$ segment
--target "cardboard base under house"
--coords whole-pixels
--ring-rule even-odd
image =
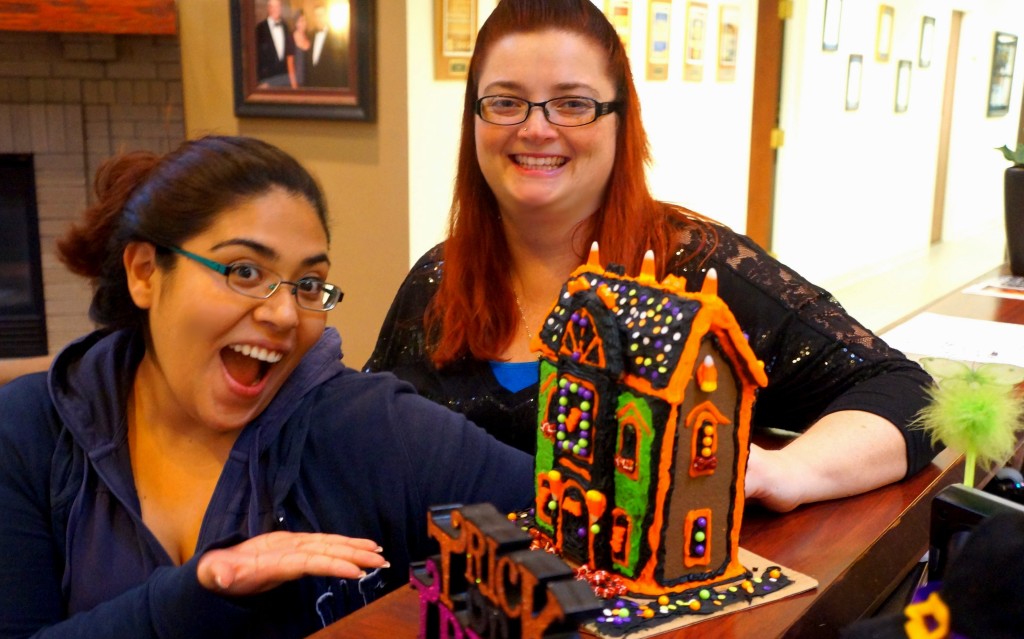
[[[739,552],[740,563],[751,572],[751,576],[667,596],[667,598],[621,597],[607,600],[608,606],[597,620],[582,626],[586,632],[598,637],[619,638],[627,636],[631,639],[656,636],[663,633],[731,614],[738,613],[817,588],[817,580],[774,563],[740,547]]]

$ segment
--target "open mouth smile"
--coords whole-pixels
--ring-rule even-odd
[[[255,387],[264,379],[273,366],[284,357],[284,353],[248,344],[233,344],[221,350],[221,357],[228,375],[240,385],[248,387]]]
[[[558,168],[567,163],[567,158],[560,156],[546,156],[542,157],[523,155],[512,155],[511,158],[514,163],[523,168],[537,170],[548,170]]]

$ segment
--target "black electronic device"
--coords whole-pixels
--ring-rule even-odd
[[[1024,514],[1024,505],[975,488],[968,487],[962,484],[953,484],[943,489],[932,501],[929,538],[930,546],[928,558],[928,581],[941,581],[946,568],[966,542],[971,532],[986,518],[1005,512],[1015,512]]]

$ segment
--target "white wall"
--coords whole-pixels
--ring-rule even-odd
[[[838,51],[821,51],[824,0],[798,4],[797,13],[787,26],[781,121],[787,139],[778,156],[773,247],[781,259],[814,281],[834,280],[926,251],[930,240],[941,109],[952,10],[970,5],[961,30],[945,210],[944,239],[976,233],[1002,221],[1002,170],[1007,165],[993,148],[1016,140],[1021,90],[1016,78],[1010,115],[986,118],[987,98],[994,30],[1019,33],[1024,26],[1024,4],[1016,0],[976,0],[970,3],[945,0],[889,0],[895,11],[892,52],[888,62],[877,61],[874,54],[879,4],[845,0]],[[863,55],[863,80],[859,110],[845,111],[845,88],[849,54]],[[905,113],[894,112],[897,60],[912,60],[909,107]],[[936,17],[932,64],[924,69],[917,64],[922,16]]]
[[[844,0],[839,49],[831,53],[820,50],[825,0],[793,2],[795,14],[787,23],[781,122],[787,138],[778,158],[773,248],[781,259],[814,281],[835,281],[927,249],[931,224],[940,111],[951,11],[968,11],[962,29],[946,209],[946,237],[970,233],[981,226],[1002,223],[1002,170],[1007,165],[993,149],[1016,140],[1023,77],[1015,77],[1010,114],[996,118],[985,117],[994,30],[1009,31],[1022,37],[1017,56],[1018,68],[1024,59],[1024,1],[1009,0],[888,0],[895,10],[893,47],[889,63],[874,61],[878,3]],[[681,80],[686,2],[673,1],[668,81],[647,81],[644,77],[648,2],[634,0],[630,55],[655,160],[648,177],[656,197],[686,205],[742,231],[746,224],[747,183],[757,0],[709,1],[705,73],[701,83]],[[432,3],[407,0],[409,34],[410,262],[443,237],[456,160],[463,81],[433,81]],[[740,35],[736,79],[728,83],[715,80],[719,7],[724,4],[739,7]],[[847,61],[851,52],[864,55],[864,70],[860,109],[848,113],[844,107]],[[894,114],[897,61],[913,60],[909,110]],[[931,67],[919,68],[917,58],[922,15],[937,18]],[[493,0],[478,0],[481,22],[494,6]]]
[[[1013,148],[1018,136],[1024,81],[1024,3],[1019,0],[989,0],[982,4],[992,6],[992,11],[980,11],[973,2],[961,0],[953,6],[966,13],[962,29],[954,112],[955,123],[949,158],[949,173],[958,177],[947,186],[946,215],[943,237],[950,238],[971,233],[982,220],[1003,224],[1003,173],[1009,164],[995,148],[1007,145]],[[1009,115],[986,118],[994,34],[995,30],[1011,33],[1019,36]]]
[[[427,250],[444,238],[447,215],[451,201],[460,131],[461,108],[465,85],[464,81],[435,81],[433,66],[433,1],[406,0],[407,25],[409,148],[409,188],[410,266]],[[488,2],[493,9],[493,0],[482,0],[481,4]]]
[[[683,2],[673,2],[668,80],[648,81],[645,77],[645,48],[647,40],[647,2],[635,2],[630,54],[644,121],[650,140],[654,161],[648,176],[652,190],[659,199],[679,203],[743,231],[746,223],[747,193],[757,6],[756,0],[736,0],[726,3],[709,2],[703,75],[701,82],[682,81],[686,6]],[[716,82],[716,62],[720,3],[739,7],[739,41],[735,79],[728,82]]]

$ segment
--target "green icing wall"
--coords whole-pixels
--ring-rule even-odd
[[[649,492],[654,463],[651,447],[656,439],[637,430],[638,452],[636,461],[638,470],[638,479],[634,480],[620,472],[615,472],[615,504],[626,511],[632,523],[628,566],[616,565],[628,576],[633,577],[637,565],[642,538],[645,533],[642,529],[647,513],[650,499]],[[641,416],[650,433],[652,420],[651,409],[645,398],[623,391],[618,398],[617,413],[630,405]]]

